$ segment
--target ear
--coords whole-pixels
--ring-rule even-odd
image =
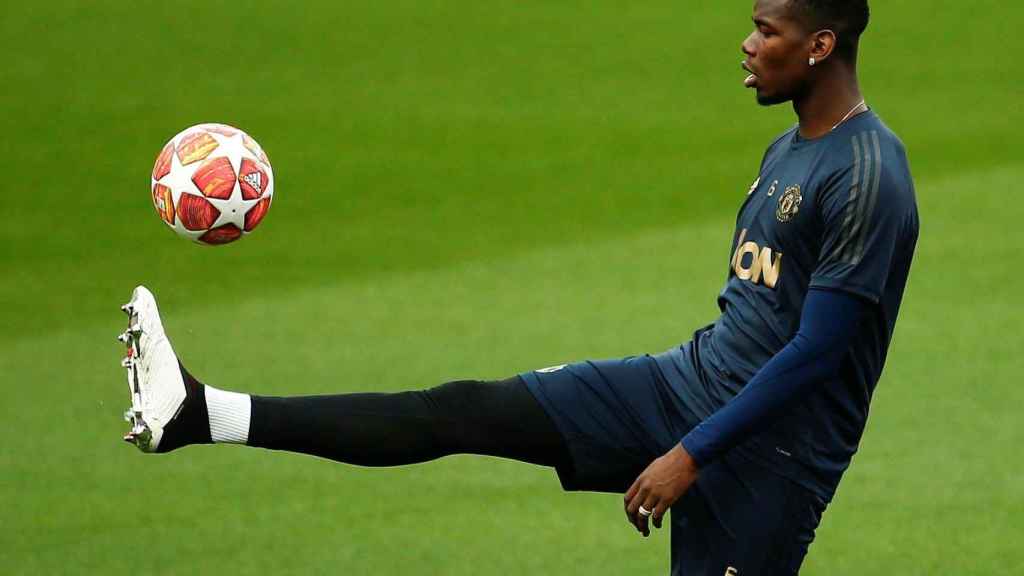
[[[811,41],[810,52],[809,56],[818,62],[823,62],[831,55],[835,48],[837,40],[836,34],[831,29],[825,29],[812,34]]]

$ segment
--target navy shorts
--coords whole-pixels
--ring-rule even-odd
[[[565,490],[575,490],[624,493],[649,463],[672,447],[697,423],[696,418],[684,412],[652,356],[637,356],[620,359],[582,362],[524,373],[520,375],[565,438],[573,463],[572,469],[558,469],[559,476]]]
[[[554,422],[565,440],[573,463],[557,470],[564,489],[624,493],[649,463],[669,450],[701,420],[686,404],[687,395],[668,383],[653,356],[635,356],[619,359],[581,362],[524,373],[520,376]],[[824,499],[809,490],[734,451],[702,469],[696,485],[671,508],[672,574],[722,576],[731,567],[734,574],[796,574],[826,505]],[[694,367],[683,366],[681,373],[686,386],[702,386]]]
[[[672,576],[706,575],[710,576],[735,575],[788,576],[797,574],[809,547],[827,503],[816,493],[733,451],[701,470],[697,485],[674,505],[671,512]]]

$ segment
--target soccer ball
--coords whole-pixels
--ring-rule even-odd
[[[258,143],[244,132],[227,124],[198,124],[182,131],[166,143],[156,160],[151,177],[151,193],[154,206],[161,219],[179,235],[201,244],[214,245],[230,243],[253,231],[266,215],[271,204],[274,190],[273,172],[269,160]]]

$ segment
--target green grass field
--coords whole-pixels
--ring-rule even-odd
[[[768,141],[795,121],[789,107],[759,109],[742,86],[739,45],[749,30],[749,3],[380,1],[371,3],[95,2],[9,5],[0,24],[5,56],[0,72],[0,153],[4,175],[0,200],[0,574],[185,574],[665,574],[668,566],[668,533],[643,540],[623,520],[619,496],[565,493],[546,469],[493,459],[460,456],[405,469],[365,470],[307,457],[231,447],[197,447],[162,457],[144,457],[120,440],[127,398],[116,335],[125,323],[117,308],[141,282],[159,297],[166,325],[182,359],[202,380],[225,388],[270,394],[403,390],[464,377],[492,378],[568,360],[661,351],[680,342],[715,315],[715,297],[725,277],[732,222]],[[861,76],[869,102],[904,139],[915,175],[923,230],[900,321],[861,448],[818,532],[804,574],[1018,574],[1024,572],[1024,488],[1018,460],[1023,442],[1021,270],[1014,231],[1022,216],[1017,197],[1023,174],[1024,83],[1003,59],[1024,8],[1006,2],[934,3],[912,0],[877,4],[862,51]],[[239,125],[260,140],[275,165],[275,205],[255,235],[228,247],[209,249],[177,239],[155,216],[147,190],[151,163],[165,140],[184,127],[205,120]]]

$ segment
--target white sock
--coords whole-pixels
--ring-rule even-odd
[[[204,386],[212,441],[216,443],[233,443],[244,444],[248,441],[251,414],[251,400],[249,395],[217,389],[210,386]]]

